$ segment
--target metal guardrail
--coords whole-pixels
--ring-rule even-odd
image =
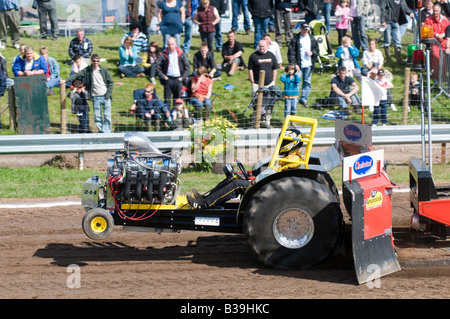
[[[0,136],[0,155],[23,154],[75,153],[114,151],[123,150],[123,133],[102,134],[75,134],[53,135],[22,135]],[[396,144],[421,144],[421,128],[420,124],[399,126],[373,127],[372,132],[372,141],[373,145]],[[273,147],[278,137],[280,129],[248,129],[248,130],[235,130],[237,137],[235,144],[236,148],[250,148]],[[185,150],[189,149],[192,145],[189,131],[171,131],[167,132],[143,132],[161,151],[174,149]],[[335,142],[334,127],[317,128],[314,142],[314,146],[329,146]],[[443,143],[450,142],[450,125],[446,124],[432,125],[432,143]]]

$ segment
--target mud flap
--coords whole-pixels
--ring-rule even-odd
[[[369,177],[365,180],[358,180],[348,181],[343,183],[343,190],[344,202],[352,218],[352,241],[353,255],[356,275],[359,284],[365,283],[395,272],[401,270],[395,251],[393,243],[392,230],[392,208],[390,195],[391,189],[387,187],[391,184],[385,175]]]

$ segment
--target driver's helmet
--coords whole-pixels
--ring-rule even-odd
[[[280,149],[279,154],[283,156],[287,155],[291,153],[296,150],[300,149],[302,147],[303,143],[303,142],[299,140],[302,138],[302,134],[299,130],[294,128],[291,128],[286,130],[285,135],[294,138],[292,141],[283,139]]]

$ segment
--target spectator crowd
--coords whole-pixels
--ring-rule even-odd
[[[383,34],[382,50],[377,48],[377,40],[366,35],[366,21],[371,11],[370,0],[298,0],[298,7],[305,17],[304,22],[298,24],[299,32],[294,34],[291,0],[232,0],[231,30],[223,30],[221,17],[226,11],[225,0],[128,0],[128,10],[130,17],[129,32],[124,34],[118,46],[117,54],[118,58],[117,71],[121,78],[148,77],[150,83],[138,92],[133,92],[133,102],[129,111],[147,123],[148,129],[160,130],[161,121],[169,129],[184,127],[196,120],[208,119],[211,113],[213,84],[225,74],[232,77],[237,72],[247,69],[253,97],[261,88],[271,88],[278,80],[284,85],[281,98],[285,101],[284,115],[299,114],[298,103],[307,109],[311,103],[309,96],[312,86],[312,74],[316,72],[315,62],[320,53],[319,43],[311,31],[310,21],[324,18],[327,33],[336,32],[339,43],[334,54],[339,66],[330,82],[330,92],[326,99],[328,105],[337,105],[345,114],[361,110],[360,88],[364,78],[371,79],[388,91],[393,87],[388,68],[395,63],[402,66],[405,62],[402,56],[402,36],[411,20],[415,29],[419,28],[418,21],[433,27],[434,35],[445,54],[450,54],[450,3],[446,0],[426,0],[421,10],[414,9],[412,0],[378,0],[380,24],[379,32]],[[110,70],[101,65],[102,59],[95,51],[95,46],[82,29],[78,29],[68,48],[72,73],[65,79],[61,79],[58,61],[52,57],[47,45],[42,45],[38,50],[20,43],[19,35],[18,0],[8,0],[0,2],[0,50],[6,47],[8,30],[11,36],[11,45],[21,52],[12,62],[13,77],[40,75],[46,77],[47,95],[54,95],[53,88],[63,85],[70,89],[68,96],[72,101],[72,111],[80,121],[79,132],[89,132],[89,101],[91,101],[95,125],[100,133],[112,132],[111,107],[114,83]],[[40,39],[57,41],[59,35],[55,0],[36,0],[40,24]],[[238,36],[238,16],[242,11],[244,31],[249,35],[253,24],[254,36],[251,45],[254,49],[246,62],[243,57],[244,47]],[[373,125],[387,123],[387,108],[396,109],[389,92],[379,105],[373,106]],[[201,42],[198,52],[190,54],[193,24],[198,25]],[[4,94],[4,87],[13,86],[13,79],[8,79],[8,71],[2,66],[0,80],[0,96]],[[162,42],[151,41],[150,22],[156,15],[158,22],[156,30],[162,34]],[[158,78],[164,94],[158,98],[155,87]],[[433,50],[434,61],[439,61],[439,48]],[[331,17],[334,13],[336,31],[331,30]],[[260,70],[265,71],[264,83],[260,82]],[[281,55],[281,47],[287,47],[287,57]],[[188,103],[196,111],[189,116]],[[0,53],[1,65],[7,65]],[[226,33],[227,42],[222,40],[222,33]],[[416,85],[417,79],[412,78],[411,86]],[[47,30],[47,15],[50,22],[50,30]]]

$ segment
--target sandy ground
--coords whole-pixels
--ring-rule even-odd
[[[407,193],[397,192],[392,195],[394,237],[399,261],[403,270],[381,278],[377,283],[358,285],[352,259],[348,257],[330,261],[308,270],[283,271],[265,268],[255,261],[242,235],[184,231],[177,233],[142,233],[128,232],[117,226],[107,241],[95,242],[85,236],[81,228],[81,221],[84,214],[79,197],[32,200],[16,199],[0,200],[0,206],[16,203],[40,203],[57,201],[75,204],[64,206],[20,208],[0,208],[2,220],[0,235],[0,298],[35,299],[96,299],[100,298],[141,299],[309,299],[326,298],[363,299],[449,298],[450,274],[450,242],[416,243],[411,239],[418,235],[408,229],[412,212]],[[104,166],[106,161],[87,157],[86,162]]]

